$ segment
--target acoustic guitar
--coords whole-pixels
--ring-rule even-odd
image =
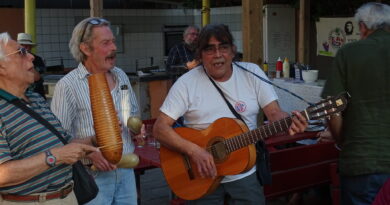
[[[189,157],[181,153],[173,151],[161,145],[160,154],[161,166],[165,177],[168,184],[174,193],[179,197],[186,200],[195,200],[213,192],[225,175],[233,175],[242,173],[252,168],[256,161],[256,152],[254,144],[259,140],[263,140],[269,137],[287,130],[292,122],[292,118],[288,117],[281,120],[273,122],[250,131],[244,123],[238,119],[226,118],[221,118],[212,123],[207,129],[202,130],[198,130],[182,127],[174,129],[180,136],[190,141],[207,150],[213,156],[217,171],[217,178],[201,178],[194,163],[190,161]],[[340,95],[336,97],[331,97],[310,106],[300,113],[308,120],[317,120],[340,112],[345,109],[347,102],[346,96]]]

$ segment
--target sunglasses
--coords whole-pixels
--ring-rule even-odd
[[[25,56],[29,53],[27,49],[23,47],[21,47],[17,49],[17,51],[10,53],[4,56],[5,57],[15,54],[19,53],[21,56]]]
[[[231,45],[227,43],[221,43],[223,44],[215,45],[210,45],[206,46],[203,50],[204,53],[208,55],[212,55],[216,53],[218,49],[219,52],[224,54],[229,52],[231,49]]]
[[[88,24],[90,24],[94,26],[103,24],[104,23],[108,23],[106,24],[110,23],[106,20],[102,18],[94,18],[90,20],[85,24],[80,40],[80,43],[84,42],[83,41],[84,36],[87,28],[88,26]]]

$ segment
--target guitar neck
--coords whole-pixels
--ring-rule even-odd
[[[257,142],[258,141],[262,140],[262,141],[272,136],[285,131],[288,130],[288,129],[292,122],[292,120],[291,116],[288,117],[262,126],[258,128],[243,134],[225,140],[225,144],[227,148],[228,152],[232,152],[241,148]],[[301,114],[306,117],[305,112],[306,111],[302,111]]]

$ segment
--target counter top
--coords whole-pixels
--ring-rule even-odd
[[[143,75],[138,75],[134,74],[128,75],[128,76],[130,80],[131,81],[146,82],[158,80],[166,80],[174,78],[178,78],[176,77],[179,76],[183,74],[182,72],[173,73],[161,72],[155,72],[151,73],[146,73]]]
[[[315,82],[307,83],[302,80],[297,80],[290,78],[286,79],[282,78],[271,78],[271,82],[272,81],[276,83],[281,83],[292,84],[305,86],[312,87],[323,87],[325,83],[325,80],[316,80]]]
[[[296,94],[306,100],[312,103],[315,103],[321,100],[320,96],[325,82],[325,80],[318,80],[312,83],[306,83],[302,81],[296,81],[292,79],[272,79],[271,81],[275,84],[292,92]],[[290,112],[294,110],[304,110],[308,105],[308,104],[292,95],[274,86],[274,88],[279,98],[279,103],[282,109],[287,112]]]

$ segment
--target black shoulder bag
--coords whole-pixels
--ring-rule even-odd
[[[90,201],[96,197],[99,190],[97,185],[93,177],[88,173],[83,164],[79,161],[78,161],[72,165],[74,186],[74,191],[79,205],[80,204],[84,204]],[[64,145],[68,143],[62,136],[48,121],[43,118],[33,110],[28,107],[18,98],[12,95],[1,89],[0,90],[0,97],[4,99],[8,102],[12,104],[21,109],[32,117],[34,118],[48,129],[60,139]]]
[[[256,150],[256,168],[257,166],[256,174],[259,181],[261,185],[271,184],[272,182],[272,177],[271,173],[269,157],[269,153],[263,141],[259,141],[255,144]],[[236,118],[240,120],[245,124],[246,124],[241,115],[237,113],[237,112],[226,98],[223,93],[222,91],[211,78],[207,73],[205,69],[206,74],[212,83],[216,88],[220,94],[223,98],[229,108]]]

